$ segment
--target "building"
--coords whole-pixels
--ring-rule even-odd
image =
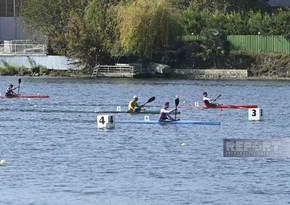
[[[29,39],[29,36],[24,30],[20,23],[18,18],[19,10],[21,6],[25,0],[0,0],[0,43],[4,41],[5,40],[25,40]]]
[[[290,7],[290,1],[288,0],[269,0],[269,5],[274,8],[285,7]]]

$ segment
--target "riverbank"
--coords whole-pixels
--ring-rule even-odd
[[[175,69],[173,73],[169,76],[153,75],[142,77],[137,78],[164,78],[177,79],[200,80],[282,80],[289,81],[290,77],[279,77],[274,75],[272,76],[267,75],[263,76],[248,76],[248,70],[244,69]],[[78,78],[96,78],[89,74],[84,73],[81,71],[77,71],[71,70],[67,71],[63,70],[52,70],[44,74],[40,74],[36,73],[32,75],[16,75],[19,76],[44,77],[50,77],[55,78],[59,77]]]

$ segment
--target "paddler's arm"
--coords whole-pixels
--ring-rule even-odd
[[[144,104],[140,106],[136,101],[134,110],[141,110],[142,107],[144,107]]]
[[[164,113],[170,113],[178,109],[175,108],[171,110],[164,110]]]

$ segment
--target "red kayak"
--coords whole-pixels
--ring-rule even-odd
[[[216,105],[211,107],[201,106],[179,106],[179,108],[201,108],[205,109],[210,108],[231,108],[235,109],[244,108],[257,108],[258,106],[259,105],[243,104],[216,104]]]
[[[5,96],[7,95],[1,96],[0,97],[1,98],[49,98],[49,96],[44,95],[30,94],[16,94],[12,96]]]

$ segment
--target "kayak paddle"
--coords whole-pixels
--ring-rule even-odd
[[[176,106],[175,115],[175,119],[176,121],[177,108],[177,107],[179,103],[179,99],[178,96],[175,100],[175,108]]]
[[[147,102],[143,104],[138,108],[133,111],[134,113],[135,111],[139,112],[143,106],[144,107],[147,103],[149,103],[155,100],[155,96],[154,96],[150,98]]]
[[[18,95],[20,91],[21,78],[19,78],[18,81]]]
[[[140,106],[142,107],[146,105],[146,104],[151,102],[155,100],[155,96],[154,96],[150,98],[147,102]]]
[[[221,94],[219,95],[218,95],[216,99],[214,99],[211,103],[215,102],[218,98],[222,96]]]

